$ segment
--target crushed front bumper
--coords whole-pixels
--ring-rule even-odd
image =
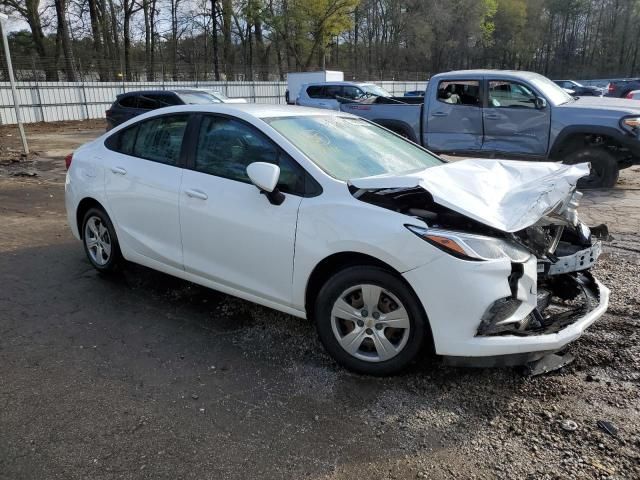
[[[467,359],[479,365],[502,365],[524,363],[537,359],[548,353],[560,350],[580,336],[595,321],[603,315],[608,307],[609,290],[590,274],[582,273],[560,274],[553,278],[561,278],[567,275],[582,275],[586,278],[579,288],[585,288],[589,303],[585,308],[566,302],[556,302],[568,307],[563,311],[555,311],[541,293],[549,288],[542,276],[538,277],[537,259],[532,258],[521,265],[519,275],[513,278],[514,267],[509,261],[501,260],[482,262],[469,262],[449,256],[444,256],[426,266],[404,273],[405,277],[413,287],[424,306],[432,331],[436,353],[448,357],[458,357],[459,363],[455,358],[449,363],[468,364]],[[479,333],[482,322],[495,303],[510,297],[518,302],[512,310],[503,315],[504,325],[510,327],[499,331]]]

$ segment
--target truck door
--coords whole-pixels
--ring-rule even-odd
[[[521,82],[510,80],[489,80],[488,85],[488,101],[487,106],[484,110],[484,135],[483,150],[489,152],[545,156],[548,147],[551,116],[550,108],[545,102],[540,102],[539,97],[533,89]]]
[[[443,80],[438,83],[435,99],[432,94],[428,100],[429,104],[425,111],[425,143],[428,148],[437,151],[480,151],[482,147],[483,134],[482,111],[480,80]]]

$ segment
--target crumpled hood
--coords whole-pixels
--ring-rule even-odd
[[[422,187],[432,195],[434,201],[439,204],[484,224],[506,232],[516,232],[534,224],[567,198],[574,189],[579,178],[589,174],[589,165],[585,163],[576,165],[565,165],[557,163],[475,159],[468,159],[449,163],[399,176],[383,175],[352,180],[348,183],[356,188],[368,190]]]

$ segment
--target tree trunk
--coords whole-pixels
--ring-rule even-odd
[[[218,25],[217,27],[218,8],[217,6],[218,0],[211,0],[211,8],[212,30],[212,34],[213,56],[214,77],[216,81],[220,81],[219,58]]]
[[[223,44],[224,65],[226,78],[228,80],[232,79],[233,56],[231,38],[231,26],[233,10],[232,9],[232,0],[222,0],[222,22]]]

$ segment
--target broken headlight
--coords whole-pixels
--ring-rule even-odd
[[[520,263],[524,262],[530,258],[530,252],[513,242],[497,238],[445,230],[425,228],[412,225],[405,225],[409,230],[427,242],[448,253],[459,258],[470,260],[493,260],[505,258],[513,262]]]

